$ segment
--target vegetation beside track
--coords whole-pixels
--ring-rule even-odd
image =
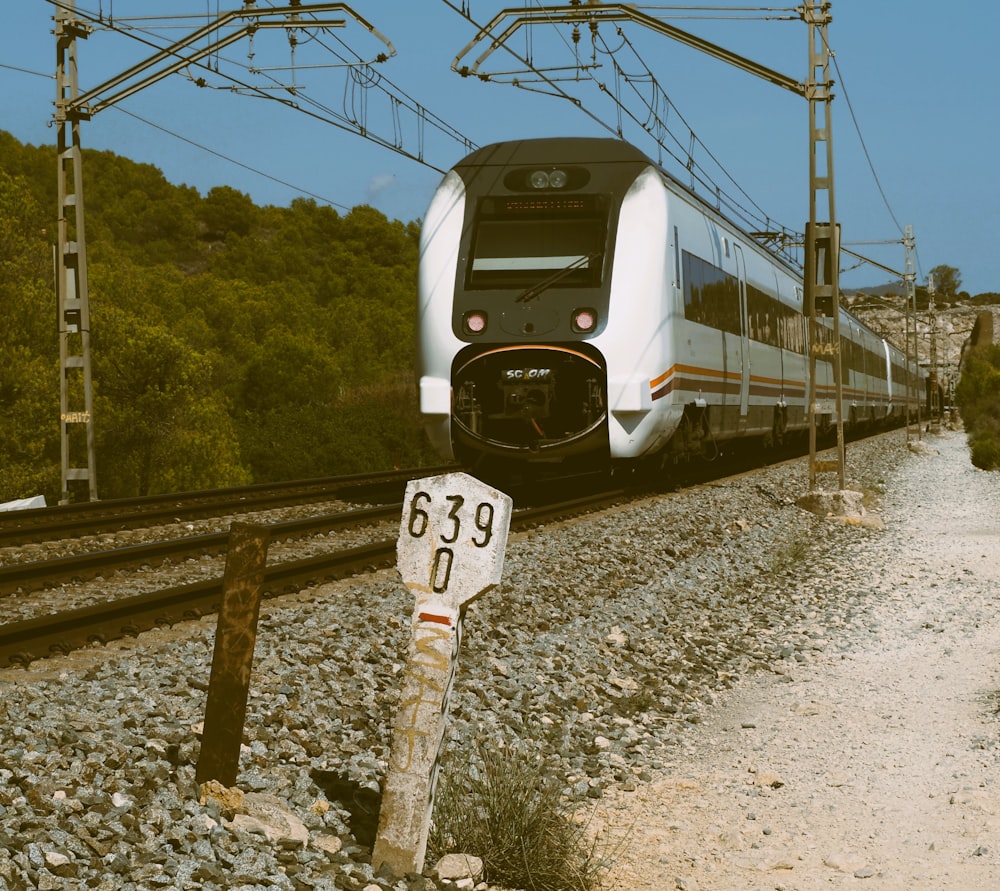
[[[985,470],[1000,470],[1000,345],[984,345],[974,347],[965,361],[960,381],[956,389],[956,400],[960,409],[969,440],[971,459],[974,465]]]
[[[105,152],[84,150],[98,493],[108,499],[419,466],[433,460],[419,423],[414,378],[414,325],[419,223],[392,220],[364,205],[345,213],[299,198],[285,208],[256,206],[248,196],[226,187],[213,188],[204,198],[192,187],[171,185],[158,169]],[[27,146],[0,130],[0,302],[5,307],[0,346],[0,404],[6,421],[0,430],[0,502],[43,494],[52,505],[60,498],[59,363],[52,262],[57,201],[55,148]]]

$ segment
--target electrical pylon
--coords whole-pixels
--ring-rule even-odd
[[[90,319],[80,134],[81,115],[71,108],[79,93],[77,71],[77,38],[87,38],[89,31],[76,17],[74,0],[69,0],[58,7],[55,19],[57,54],[57,95],[55,105],[55,123],[57,130],[57,179],[58,201],[57,241],[55,248],[55,270],[60,351],[61,504],[71,501],[71,483],[85,483],[90,501],[97,500],[93,398],[90,352]],[[74,466],[73,459],[81,450],[85,446],[86,466]]]

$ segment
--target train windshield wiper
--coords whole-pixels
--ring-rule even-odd
[[[604,255],[602,250],[591,254],[578,257],[565,266],[558,269],[541,281],[525,290],[516,298],[516,302],[526,302],[537,297],[550,287],[574,271],[588,267],[593,262]]]

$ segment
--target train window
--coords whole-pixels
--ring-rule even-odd
[[[771,295],[748,283],[747,288],[747,304],[750,338],[758,342],[774,346],[781,346],[780,324],[782,305]]]
[[[735,277],[686,251],[682,251],[684,279],[685,319],[720,329],[729,333],[740,334],[741,330],[738,283]]]
[[[776,301],[778,310],[779,346],[789,351],[802,353],[802,339],[801,318],[797,312],[780,301]]]
[[[563,270],[552,287],[593,287],[601,284],[606,236],[606,213],[598,201],[582,197],[570,200],[485,199],[479,209],[472,241],[472,256],[467,268],[466,287],[470,289],[528,287]]]

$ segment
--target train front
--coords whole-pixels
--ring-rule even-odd
[[[593,466],[609,457],[607,358],[598,344],[609,322],[616,235],[624,197],[649,162],[640,152],[614,139],[547,139],[497,144],[476,151],[448,173],[436,193],[423,224],[419,288],[420,404],[428,433],[437,451],[471,468],[550,462]]]

